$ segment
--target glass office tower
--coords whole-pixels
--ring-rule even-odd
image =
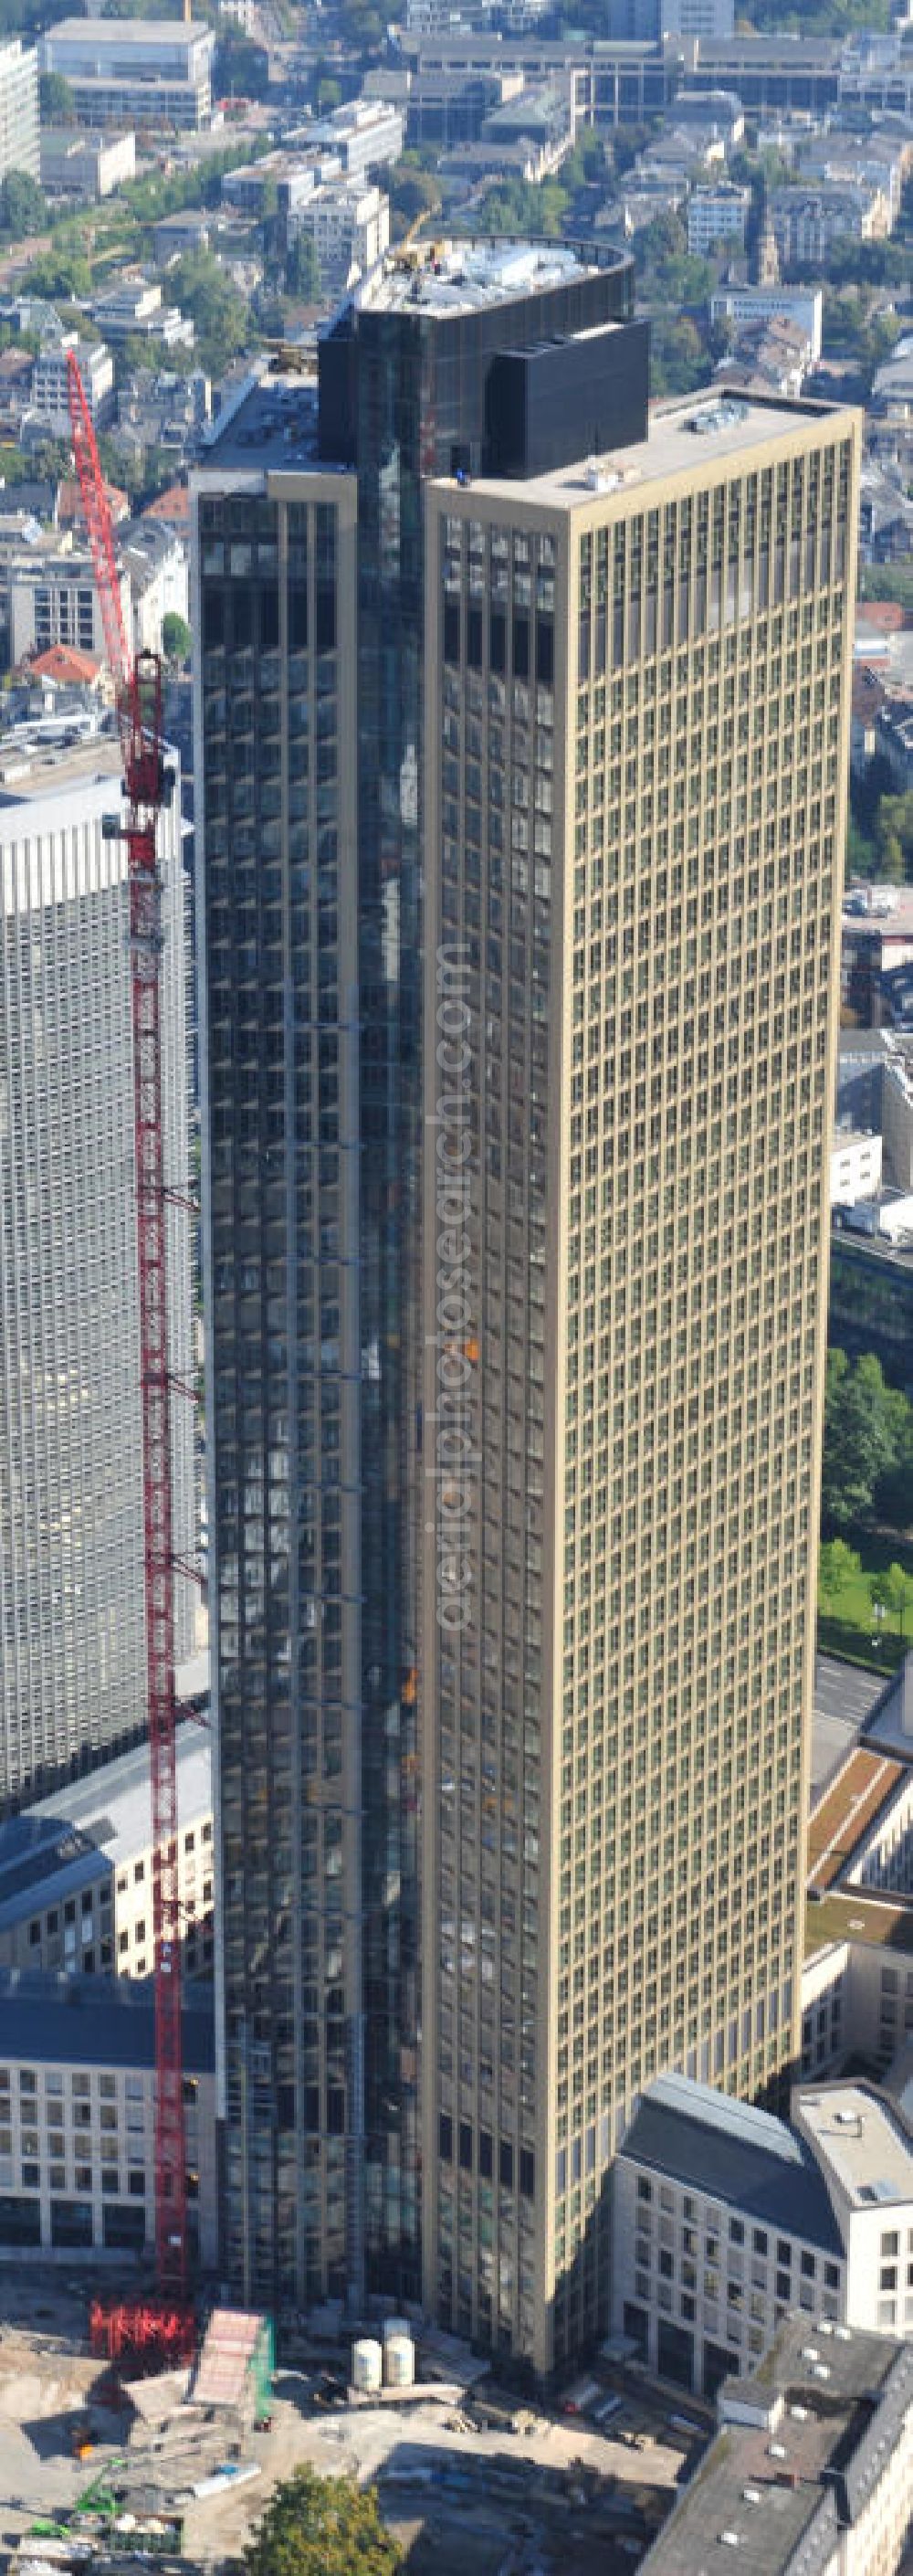
[[[846,768],[856,434],[850,415],[700,397],[647,421],[645,332],[630,319],[630,264],[588,265],[568,247],[432,245],[383,262],[320,345],[318,387],[266,373],[217,427],[196,484],[201,938],[211,1550],[223,1942],[220,2012],[227,2274],[241,2293],[274,2304],[371,2287],[422,2296],[438,2319],[546,2370],[599,2333],[608,2309],[607,2169],[637,2093],[661,2065],[680,2065],[750,2095],[780,2080],[797,2032],[805,1716],[809,1707],[826,1260],[824,1189]],[[720,2342],[711,2295],[680,2284],[674,2323]]]
[[[211,1560],[223,1919],[222,2059],[227,2272],[244,2294],[273,2302],[374,2284],[419,2293],[418,1960],[421,1147],[424,489],[429,476],[567,453],[569,439],[636,436],[645,407],[646,337],[631,321],[631,263],[588,264],[561,247],[464,247],[388,261],[353,297],[320,351],[319,398],[297,379],[263,378],[219,425],[195,483],[199,857]],[[533,405],[521,360],[542,352],[541,387]],[[556,372],[561,349],[576,388],[573,423]]]

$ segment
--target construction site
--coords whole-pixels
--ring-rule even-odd
[[[373,2322],[352,2342],[341,2317],[324,2313],[304,2322],[293,2340],[294,2362],[276,2364],[268,2318],[216,2307],[187,2361],[136,2375],[128,2357],[115,2364],[90,2351],[85,2289],[48,2273],[7,2273],[0,2289],[0,2556],[16,2576],[139,2576],[153,2564],[166,2576],[188,2576],[188,2570],[237,2570],[272,2490],[301,2464],[376,2486],[383,2519],[400,2540],[412,2576],[463,2576],[468,2546],[480,2576],[621,2576],[645,2550],[674,2498],[684,2456],[709,2427],[670,2420],[667,2401],[609,2362],[588,2391],[586,2413],[532,2405],[493,2388],[483,2363],[431,2330],[397,2317]],[[612,2420],[599,2427],[593,2389]]]

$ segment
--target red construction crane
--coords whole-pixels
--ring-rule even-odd
[[[126,2305],[93,2309],[93,2336],[108,2353],[170,2351],[186,2340],[186,2202],[176,1761],[172,1527],[160,1020],[161,904],[156,842],[158,817],[174,786],[165,764],[162,736],[162,673],[159,655],[143,651],[132,657],[125,630],[110,515],[93,428],[75,352],[67,354],[68,394],[73,449],[103,626],[107,659],[115,683],[128,817],[113,829],[126,842],[130,923],[141,1380],[148,1714],[152,1805],[155,2033],[155,2194],[157,2282],[163,2309]]]

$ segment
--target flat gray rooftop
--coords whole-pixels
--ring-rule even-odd
[[[94,44],[105,50],[131,47],[139,51],[153,49],[168,51],[180,49],[187,51],[198,40],[213,33],[206,22],[184,23],[178,20],[132,20],[119,18],[73,17],[56,22],[47,32],[55,42],[61,39],[87,48]]]
[[[732,395],[713,388],[652,409],[646,439],[596,458],[584,458],[527,480],[475,477],[467,489],[439,477],[433,488],[439,491],[459,490],[460,506],[469,514],[473,490],[482,498],[569,512],[591,506],[597,494],[615,495],[621,502],[656,484],[714,469],[735,459],[748,469],[754,451],[793,437],[822,417],[818,408],[784,396]],[[842,417],[847,428],[852,415],[844,407],[826,407],[826,426]]]
[[[899,2436],[913,2393],[913,2350],[886,2337],[843,2330],[840,2335],[795,2319],[785,2326],[755,2379],[726,2383],[726,2391],[762,2409],[781,2403],[776,2425],[726,2422],[642,2565],[646,2576],[705,2576],[724,2561],[721,2535],[737,2535],[726,2552],[743,2576],[784,2576],[801,2564],[802,2576],[822,2576],[836,2561],[840,2524],[854,2523],[865,2508]],[[773,2440],[786,2457],[770,2457]]]
[[[199,468],[192,478],[192,489],[211,463],[221,477],[226,471],[255,473],[315,469],[318,465],[317,377],[281,372],[252,373],[248,384],[223,421],[215,420],[200,452]],[[321,472],[343,471],[332,466],[321,466]]]

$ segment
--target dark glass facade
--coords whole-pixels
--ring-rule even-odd
[[[398,303],[389,310],[353,303],[320,353],[320,449],[322,457],[356,465],[358,491],[359,960],[361,1024],[361,1232],[363,1646],[367,2244],[375,2276],[383,2285],[418,2294],[418,1688],[417,1663],[421,1416],[420,1385],[423,658],[424,654],[424,478],[437,473],[494,466],[490,386],[500,353],[631,317],[632,267],[613,256],[610,265],[563,285],[452,317]],[[629,436],[643,433],[646,385],[643,407]]]
[[[421,1508],[421,960],[425,478],[482,465],[490,436],[489,378],[499,353],[630,317],[632,265],[615,257],[602,269],[568,274],[546,292],[493,294],[458,315],[413,304],[404,277],[350,305],[320,355],[319,439],[308,447],[302,387],[266,384],[225,425],[198,480],[198,915],[205,966],[202,1023],[212,1590],[223,1937],[221,2024],[226,2273],[236,2294],[276,2306],[368,2285],[419,2295],[419,2136],[418,1578]]]

